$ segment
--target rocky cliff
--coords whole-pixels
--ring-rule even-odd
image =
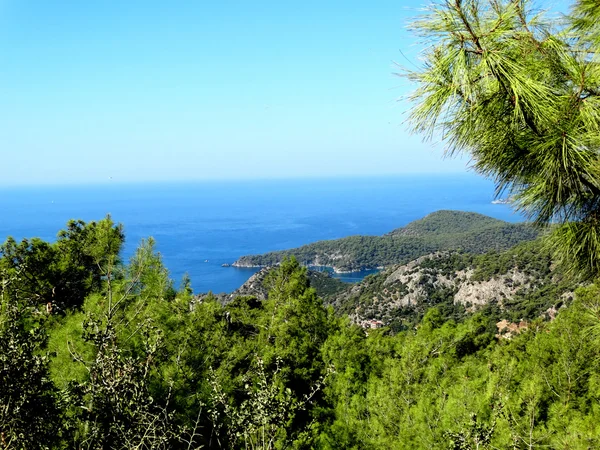
[[[463,314],[485,308],[492,308],[496,310],[498,317],[507,317],[514,321],[534,318],[553,308],[560,307],[563,302],[569,301],[576,284],[565,277],[561,271],[555,267],[549,253],[544,250],[539,242],[521,245],[507,252],[482,255],[472,255],[447,252],[439,252],[421,257],[406,264],[393,266],[350,287],[346,291],[326,298],[338,312],[348,314],[354,322],[364,325],[379,320],[383,325],[408,323],[419,317],[432,305],[444,310],[447,316],[459,318]]]

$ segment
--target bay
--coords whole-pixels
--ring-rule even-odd
[[[245,282],[257,270],[250,268],[222,268],[222,264],[231,263],[240,256],[296,247],[316,241],[355,235],[381,235],[437,210],[450,209],[477,212],[511,222],[524,220],[509,205],[492,204],[494,187],[491,182],[473,174],[447,175],[415,175],[353,178],[191,182],[11,187],[0,187],[0,241],[11,235],[16,238],[37,237],[52,241],[69,219],[98,220],[110,213],[115,221],[123,223],[126,235],[124,257],[129,258],[142,238],[154,237],[165,264],[177,282],[186,272],[190,275],[194,292],[230,292]],[[357,281],[370,272],[338,275],[345,281]]]

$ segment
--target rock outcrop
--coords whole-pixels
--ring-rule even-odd
[[[484,269],[488,266],[478,267],[477,256],[438,252],[417,259],[406,264],[393,266],[350,287],[345,291],[326,299],[338,311],[349,315],[355,323],[364,324],[375,320],[388,324],[399,317],[410,315],[410,309],[423,311],[432,306],[457,307],[470,313],[487,305],[495,305],[501,309],[512,308],[516,305],[530,313],[548,316],[548,311],[554,311],[554,305],[569,300],[573,291],[560,282],[561,276],[549,259],[539,262],[533,254],[535,264],[524,261],[522,256],[508,258],[509,264],[497,273],[487,273]],[[548,288],[554,286],[558,291],[548,294]]]

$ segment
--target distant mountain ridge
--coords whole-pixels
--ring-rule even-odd
[[[410,223],[404,227],[396,229],[383,236],[352,236],[340,239],[317,242],[293,249],[272,252],[261,255],[243,256],[232,264],[237,267],[266,267],[276,265],[286,257],[294,255],[304,266],[330,266],[337,272],[349,272],[386,267],[395,264],[403,264],[425,255],[443,251],[460,251],[472,253],[484,253],[491,250],[500,251],[508,249],[521,242],[533,240],[539,236],[539,230],[526,223],[509,223],[480,214],[471,212],[442,210],[430,214],[422,219]]]

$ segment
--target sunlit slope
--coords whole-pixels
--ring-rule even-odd
[[[269,266],[278,264],[284,257],[294,255],[303,265],[329,266],[340,272],[347,271],[356,271],[405,263],[418,257],[439,251],[463,251],[473,253],[484,253],[491,250],[506,250],[521,242],[536,239],[540,231],[525,223],[509,223],[476,213],[468,212],[441,210],[433,213],[402,228],[398,228],[383,236],[352,236],[340,239],[316,242],[297,248],[258,255],[243,256],[234,263],[235,266]]]

